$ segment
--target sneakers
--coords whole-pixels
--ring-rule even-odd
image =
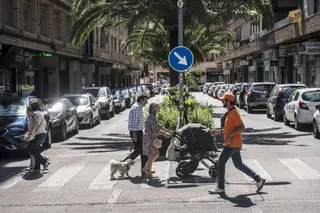
[[[218,194],[225,193],[225,189],[220,189],[219,187],[215,187],[217,188],[207,191],[211,194]]]
[[[255,192],[259,192],[263,187],[266,181],[265,179],[261,178],[260,181],[259,181],[256,183],[257,187],[257,191]]]
[[[49,165],[51,164],[48,160],[43,166],[43,171],[47,170]]]

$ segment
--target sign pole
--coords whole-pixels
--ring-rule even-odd
[[[177,7],[178,5],[178,46],[183,46],[183,6],[184,2],[182,0],[178,0]],[[184,107],[183,109],[184,103],[184,99],[183,95],[184,91],[184,77],[183,72],[180,72],[179,75],[179,85],[180,103],[180,107],[179,105],[180,113],[180,123],[179,121],[180,127],[178,128],[182,127],[183,123],[183,113]]]

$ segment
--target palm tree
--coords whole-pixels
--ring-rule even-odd
[[[101,26],[108,28],[118,26],[119,24],[126,23],[129,36],[134,28],[142,23],[157,22],[162,22],[164,27],[168,33],[170,44],[170,50],[178,46],[177,5],[176,7],[177,0],[88,0],[74,0],[73,5],[73,13],[77,19],[71,30],[71,40],[73,45],[82,45],[88,38],[90,34],[96,27]],[[184,27],[197,26],[201,25],[210,27],[210,25],[221,26],[225,25],[228,21],[239,18],[252,19],[259,19],[263,16],[267,23],[272,24],[274,19],[272,9],[271,0],[265,0],[261,1],[253,0],[199,0],[185,0],[184,15]],[[178,83],[178,75],[176,71],[171,70],[170,75],[170,82],[172,86]]]
[[[168,55],[170,51],[170,37],[168,32],[161,23],[157,22],[158,23],[151,23],[142,25],[133,29],[131,34],[126,39],[123,44],[123,48],[126,49],[128,45],[132,45],[133,54],[136,59],[141,59],[148,63],[152,63],[165,68],[170,69],[168,62]],[[199,26],[195,28],[185,28],[185,46],[188,46],[193,53],[196,64],[203,62],[211,52],[226,52],[224,46],[225,42],[234,39],[234,32],[224,27],[217,27],[211,26],[208,28],[203,26]]]

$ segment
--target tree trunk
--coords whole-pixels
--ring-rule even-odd
[[[169,29],[170,43],[170,50],[178,46],[178,28],[176,27],[170,30]],[[179,73],[171,68],[170,69],[170,74],[169,72],[170,82],[170,86],[176,86],[179,82]]]

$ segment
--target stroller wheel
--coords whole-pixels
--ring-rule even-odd
[[[214,180],[217,176],[217,165],[215,164],[211,166],[210,166],[209,170],[209,174]]]
[[[183,179],[181,178],[185,178],[189,176],[190,175],[189,164],[188,162],[184,161],[183,161],[179,163],[176,169],[176,174],[179,178]]]
[[[195,172],[196,168],[197,169],[199,165],[199,161],[190,161],[188,164],[190,174],[191,173]]]

